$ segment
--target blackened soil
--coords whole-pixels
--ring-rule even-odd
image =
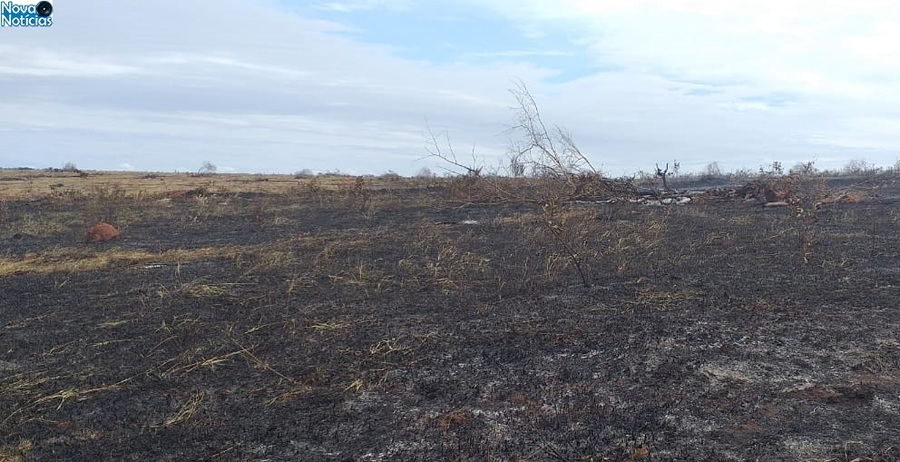
[[[346,195],[311,192],[292,196],[239,196],[122,203],[110,220],[122,229],[122,239],[90,248],[77,242],[78,230],[12,237],[0,243],[0,256],[11,262],[71,247],[95,254],[236,246],[238,253],[173,261],[117,263],[109,267],[51,272],[25,271],[0,278],[0,460],[173,461],[604,460],[785,460],[900,460],[900,218],[896,202],[886,200],[829,205],[812,216],[791,209],[715,201],[663,208],[626,204],[579,204],[552,218],[563,232],[554,235],[539,208],[518,205],[444,206],[424,192]],[[44,220],[73,213],[93,213],[90,204],[11,203],[10,219],[40,213]],[[571,255],[576,252],[589,286],[584,286]]]

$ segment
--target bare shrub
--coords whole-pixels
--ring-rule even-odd
[[[520,82],[517,86],[509,91],[516,100],[516,105],[513,109],[515,123],[508,132],[515,135],[509,146],[509,160],[510,176],[516,177],[526,175],[533,177],[555,180],[544,184],[549,187],[542,190],[537,202],[558,202],[589,194],[596,194],[605,188],[601,172],[594,167],[586,156],[581,152],[568,131],[558,126],[548,127],[543,120],[538,105],[524,83]]]
[[[815,165],[815,161],[800,162],[794,165],[788,172],[793,175],[808,176],[817,175],[819,172]]]
[[[303,169],[294,173],[294,178],[297,179],[305,179],[312,178],[316,175],[309,169]]]
[[[422,179],[431,179],[436,177],[436,176],[430,169],[426,167],[421,167],[415,175],[415,178]]]
[[[882,171],[875,164],[869,162],[864,159],[851,159],[842,169],[842,174],[850,176],[872,176]]]
[[[707,164],[704,170],[703,177],[708,180],[720,178],[722,177],[722,172],[717,161],[714,161]]]
[[[217,166],[209,161],[204,161],[198,171],[198,175],[203,176],[207,176],[215,174],[217,171]]]
[[[106,221],[107,222],[120,222],[122,217],[119,215],[129,212],[129,204],[134,202],[137,198],[132,195],[129,195],[126,189],[117,184],[93,186],[82,199],[85,203],[85,212],[88,222]]]
[[[373,199],[373,194],[366,182],[366,178],[362,176],[341,179],[338,186],[338,195],[340,203],[346,208],[360,213],[368,219],[372,218],[376,212],[376,208]],[[390,180],[390,176],[386,179]]]
[[[656,166],[656,176],[661,178],[663,185],[664,191],[669,191],[670,189],[668,185],[667,178],[669,174],[669,164],[666,162],[665,169],[661,169],[657,163]]]
[[[473,149],[471,165],[457,158],[447,132],[436,134],[429,128],[428,151],[430,157],[436,157],[448,166],[448,170],[457,175],[454,194],[465,194],[466,201],[501,202],[520,202],[540,205],[543,216],[542,223],[577,271],[583,285],[591,286],[583,258],[584,240],[570,230],[588,224],[577,221],[597,222],[592,214],[582,214],[572,219],[560,220],[564,213],[560,209],[567,202],[576,199],[607,197],[613,194],[630,194],[634,191],[629,182],[606,180],[576,145],[570,133],[559,126],[547,126],[535,100],[523,82],[519,82],[510,92],[517,103],[513,108],[514,124],[507,132],[513,136],[509,146],[506,177],[484,174],[484,165],[479,162]]]

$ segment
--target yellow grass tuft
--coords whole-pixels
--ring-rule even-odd
[[[656,291],[648,289],[639,289],[637,295],[637,302],[646,305],[662,310],[675,309],[680,308],[685,301],[701,299],[705,294],[701,291],[689,289],[670,291]]]
[[[200,408],[202,404],[206,399],[205,391],[199,390],[194,393],[181,405],[175,414],[167,419],[160,425],[156,425],[153,427],[163,427],[168,428],[185,422],[191,419],[197,412]]]
[[[236,246],[226,246],[224,247],[210,247],[195,249],[174,249],[156,253],[140,250],[115,248],[101,251],[90,249],[66,247],[38,253],[28,253],[21,257],[0,257],[0,277],[7,277],[15,274],[28,273],[48,274],[53,273],[68,273],[84,271],[95,271],[115,267],[152,264],[173,264],[217,258],[232,258],[241,253],[242,249]]]

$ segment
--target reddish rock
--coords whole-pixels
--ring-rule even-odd
[[[93,243],[109,241],[118,237],[120,233],[114,227],[104,222],[99,222],[92,227],[86,234],[84,239],[86,243]]]

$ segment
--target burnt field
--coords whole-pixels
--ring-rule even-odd
[[[567,202],[551,208],[522,202],[482,203],[460,193],[460,184],[410,184],[376,187],[361,180],[328,184],[294,181],[277,191],[219,187],[143,193],[139,183],[128,188],[102,185],[85,192],[59,186],[30,198],[5,197],[0,204],[0,461],[294,461],[485,460],[508,461],[900,461],[900,198],[891,185],[870,188],[851,203],[775,207],[709,194],[684,205],[654,206],[627,202]],[[94,245],[81,242],[87,226],[102,218],[120,230],[118,239]]]

